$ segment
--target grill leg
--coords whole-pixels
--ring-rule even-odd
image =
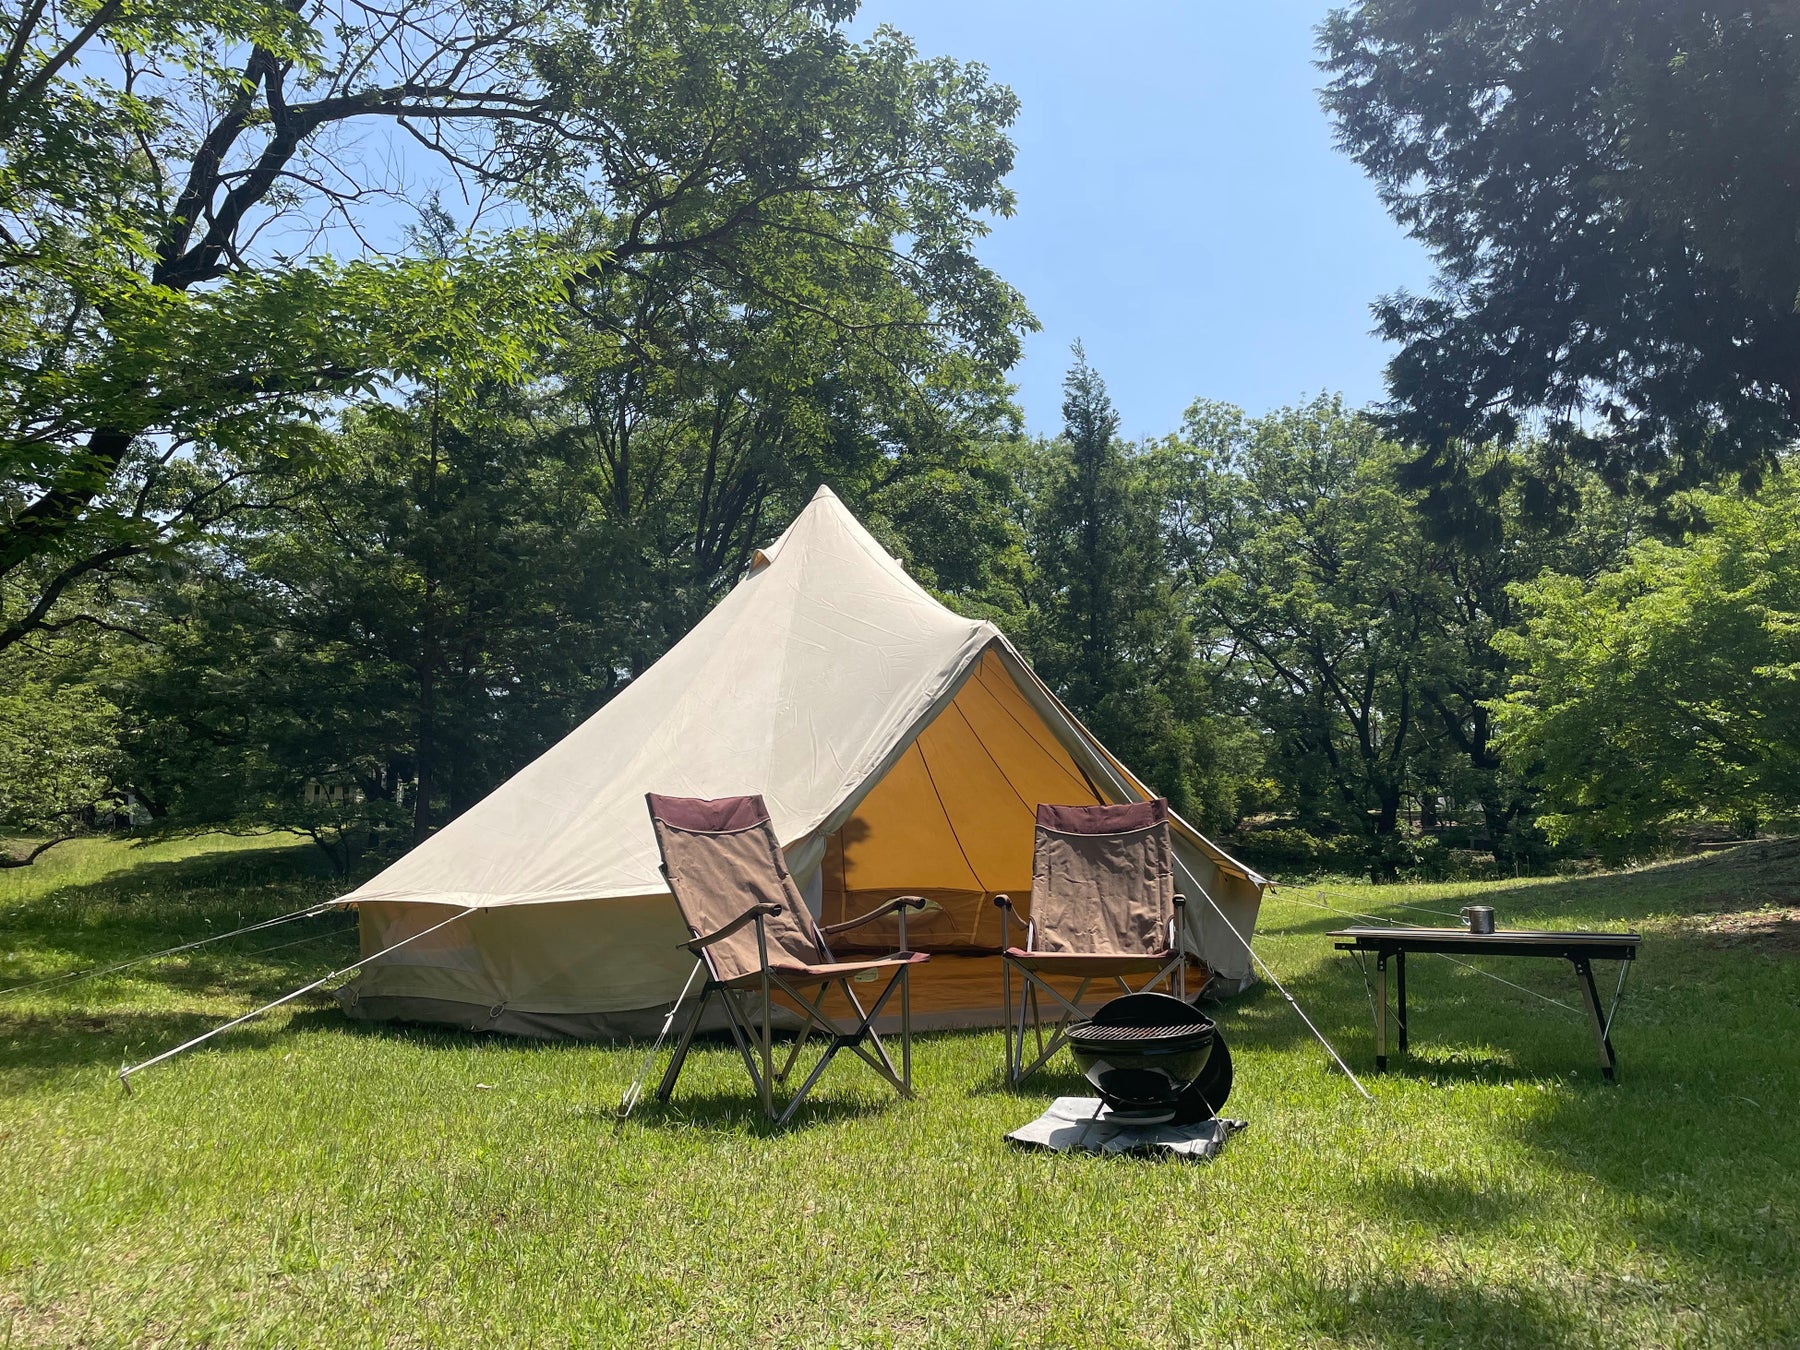
[[[1386,1049],[1387,993],[1387,954],[1384,950],[1377,957],[1376,1049],[1376,1065],[1378,1070],[1385,1070],[1387,1058]]]

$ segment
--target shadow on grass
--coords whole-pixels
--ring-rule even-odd
[[[1551,1062],[1535,1070],[1510,1056],[1463,1048],[1433,1046],[1422,1051],[1416,1048],[1403,1055],[1390,1050],[1386,1070],[1368,1069],[1371,1082],[1411,1080],[1436,1086],[1465,1085],[1504,1087],[1540,1081],[1560,1067]],[[1566,1064],[1557,1079],[1567,1091],[1611,1092],[1615,1086],[1602,1076],[1596,1064],[1573,1070]]]
[[[1059,1049],[1057,1057],[1044,1067],[1014,1086],[1008,1079],[1004,1066],[997,1062],[992,1069],[967,1089],[969,1096],[1005,1095],[1021,1099],[1042,1097],[1094,1095],[1094,1090],[1086,1079],[1074,1066],[1066,1051]]]
[[[146,1059],[209,1030],[223,1019],[210,1015],[169,1011],[111,1010],[101,1013],[29,1013],[0,1016],[0,1096],[24,1096],[48,1081],[84,1069],[115,1071],[122,1065]],[[253,1022],[236,1029],[195,1053],[239,1052],[266,1046],[288,1030],[282,1024]]]
[[[1360,1187],[1372,1209],[1400,1222],[1423,1224],[1443,1232],[1466,1233],[1502,1228],[1528,1212],[1529,1198],[1501,1187],[1478,1186],[1466,1178],[1434,1175],[1385,1173],[1365,1179]]]
[[[1506,1109],[1501,1129],[1568,1186],[1566,1195],[1514,1194],[1506,1185],[1373,1173],[1358,1183],[1374,1212],[1393,1221],[1494,1229],[1547,1207],[1580,1224],[1583,1208],[1645,1250],[1666,1253],[1699,1285],[1730,1285],[1755,1272],[1787,1271],[1800,1264],[1800,1238],[1778,1218],[1800,1209],[1800,1182],[1781,1160],[1791,1153],[1791,1118],[1800,1108],[1800,1064],[1786,1047],[1793,1009],[1800,1004],[1800,965],[1788,951],[1724,947],[1686,921],[1695,917],[1748,908],[1800,892],[1800,841],[1777,841],[1636,872],[1483,892],[1508,924],[1551,927],[1640,928],[1647,935],[1611,1034],[1621,1063],[1617,1086],[1600,1077],[1591,1030],[1567,961],[1493,960],[1481,963],[1496,975],[1572,1005],[1566,1010],[1441,959],[1409,962],[1409,1055],[1391,1048],[1387,1073],[1373,1072],[1373,1018],[1362,976],[1350,958],[1329,950],[1328,931],[1351,922],[1335,915],[1282,915],[1292,973],[1276,967],[1299,1001],[1375,1094],[1406,1094],[1416,1106],[1422,1087],[1485,1092],[1534,1089]],[[1494,1343],[1559,1343],[1576,1334],[1551,1304],[1449,1285],[1378,1281],[1371,1286],[1315,1289],[1303,1296],[1323,1330],[1360,1340],[1449,1342],[1472,1327]],[[1254,1083],[1259,1052],[1289,1053],[1312,1039],[1278,994],[1264,986],[1214,1012],[1239,1050],[1239,1084]],[[1601,973],[1603,1005],[1614,992],[1611,970]],[[1379,891],[1369,891],[1361,907],[1382,913]],[[1296,961],[1293,937],[1318,946]]]
[[[1501,1287],[1410,1279],[1384,1273],[1359,1280],[1296,1283],[1289,1294],[1293,1304],[1314,1330],[1328,1337],[1352,1339],[1357,1344],[1397,1345],[1524,1346],[1544,1347],[1588,1343],[1574,1304],[1519,1285]]]
[[[1496,962],[1504,976],[1417,954],[1408,967],[1408,1052],[1399,1051],[1394,994],[1390,983],[1386,1071],[1376,1069],[1374,1020],[1370,992],[1351,957],[1334,952],[1296,974],[1284,975],[1284,983],[1321,1033],[1372,1091],[1389,1080],[1497,1086],[1555,1080],[1588,1092],[1609,1087],[1601,1072],[1592,1028],[1567,961]],[[1327,1064],[1328,1054],[1282,995],[1264,983],[1210,1012],[1236,1049],[1255,1055],[1312,1050]],[[1611,1030],[1622,1082],[1636,1074],[1658,1072],[1667,1047],[1636,1012],[1657,995],[1649,986],[1676,960],[1675,942],[1646,945],[1623,1002]],[[1604,1009],[1612,993],[1610,978],[1602,994]],[[1566,1008],[1542,1001],[1557,997]]]
[[[881,1117],[899,1105],[901,1099],[890,1091],[886,1100],[836,1095],[839,1090],[822,1081],[785,1123],[777,1124],[764,1114],[758,1095],[746,1076],[741,1089],[721,1087],[684,1093],[678,1084],[671,1100],[665,1104],[654,1099],[654,1083],[647,1085],[645,1099],[634,1109],[627,1126],[654,1130],[773,1137],[794,1134],[847,1121]],[[617,1120],[614,1111],[591,1108],[583,1112],[611,1128]],[[775,1092],[775,1111],[785,1111],[789,1098],[787,1092]]]
[[[0,906],[0,949],[6,953],[0,987],[12,987],[68,972],[105,966],[303,909],[330,897],[340,889],[310,845],[213,853],[125,866],[94,879],[58,885],[39,895]],[[306,931],[283,925],[183,956],[132,968],[131,977],[192,989],[195,978],[222,978],[217,967],[239,964],[262,950]],[[345,923],[344,916],[327,915],[295,924]]]
[[[790,1119],[779,1125],[766,1116],[753,1081],[743,1068],[735,1042],[727,1031],[696,1034],[691,1050],[724,1055],[724,1073],[735,1082],[730,1086],[707,1086],[685,1091],[679,1078],[668,1102],[659,1101],[655,1095],[669,1064],[673,1047],[665,1044],[644,1070],[641,1098],[630,1118],[630,1123],[651,1128],[769,1136],[792,1133],[845,1120],[879,1116],[899,1105],[902,1098],[848,1047],[841,1049]],[[818,1062],[818,1053],[804,1053],[785,1080],[774,1084],[772,1096],[776,1113],[783,1112]],[[772,1042],[777,1069],[794,1043],[794,1035],[778,1033]],[[584,1107],[579,1114],[610,1125],[617,1125],[616,1111]],[[850,1082],[860,1082],[865,1091],[877,1095],[848,1098],[841,1095]],[[641,1052],[651,1046],[649,1038],[627,1047]],[[899,1046],[890,1044],[890,1053],[898,1064]],[[808,1042],[823,1050],[816,1037]]]

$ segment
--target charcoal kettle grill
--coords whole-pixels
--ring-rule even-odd
[[[1078,1067],[1100,1095],[1115,1120],[1140,1124],[1195,1123],[1212,1118],[1224,1104],[1232,1083],[1230,1051],[1216,1024],[1186,1001],[1166,994],[1146,992],[1117,997],[1100,1008],[1091,1019],[1069,1025],[1066,1036]]]

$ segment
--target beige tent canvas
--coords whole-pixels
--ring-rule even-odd
[[[443,920],[451,906],[474,912],[373,963],[339,995],[352,1017],[432,1021],[529,1035],[599,1037],[652,1031],[692,970],[685,931],[660,871],[645,793],[708,797],[761,794],[806,902],[826,925],[862,913],[899,894],[923,895],[932,903],[907,923],[912,946],[944,956],[921,967],[913,992],[916,1026],[998,1025],[1002,1019],[997,894],[1030,895],[1036,805],[1140,802],[1154,795],[1068,712],[993,624],[956,615],[914,581],[824,487],[777,541],[757,553],[747,576],[677,646],[559,744],[340,903],[359,909],[362,949],[372,955]],[[1185,941],[1212,978],[1246,984],[1263,880],[1176,816],[1172,823],[1177,886],[1186,896]]]

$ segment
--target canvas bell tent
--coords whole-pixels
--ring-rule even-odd
[[[1056,699],[994,625],[956,615],[923,590],[824,487],[789,529],[755,557],[750,573],[679,644],[558,745],[340,903],[358,907],[364,953],[375,954],[467,907],[473,912],[374,962],[339,995],[353,1017],[439,1021],[522,1034],[589,1037],[639,1033],[655,1026],[693,968],[684,929],[660,872],[645,793],[706,797],[759,793],[765,798],[793,875],[823,923],[853,917],[898,894],[923,894],[933,903],[907,923],[912,946],[943,955],[920,968],[914,996],[919,1026],[1000,1022],[999,918],[991,897],[1003,891],[1024,905],[1031,889],[1035,805],[1121,803],[1152,795]],[[1263,880],[1177,818],[1173,849],[1190,950],[1216,978],[1246,983]],[[860,934],[872,946],[890,935]]]

